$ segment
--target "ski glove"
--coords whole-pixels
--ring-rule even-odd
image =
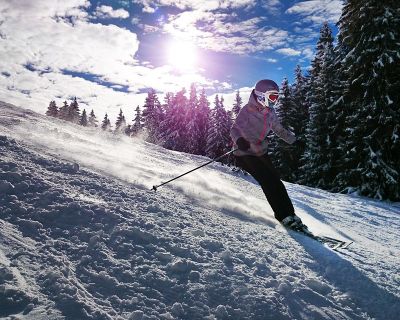
[[[250,144],[245,138],[241,137],[237,139],[236,143],[238,147],[241,151],[246,151],[250,148]]]

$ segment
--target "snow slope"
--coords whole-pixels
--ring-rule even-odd
[[[0,319],[330,319],[400,319],[400,284],[399,203],[378,202],[359,197],[334,194],[293,184],[286,184],[297,211],[312,231],[355,241],[349,249],[338,253],[296,233],[288,232],[276,222],[259,187],[250,177],[235,173],[221,164],[212,164],[154,192],[150,187],[205,162],[206,158],[169,151],[142,141],[82,128],[0,102]]]

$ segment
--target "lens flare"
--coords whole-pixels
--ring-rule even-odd
[[[197,56],[196,52],[196,48],[191,42],[175,40],[169,44],[168,51],[168,61],[170,65],[181,71],[192,71],[195,69],[196,65]]]

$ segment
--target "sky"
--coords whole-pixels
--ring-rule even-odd
[[[226,108],[230,109],[237,89],[245,101],[257,80],[268,78],[280,83],[285,76],[292,80],[294,69],[298,63],[305,71],[312,58],[321,25],[326,20],[337,33],[335,25],[341,14],[342,0],[283,1],[279,0],[200,0],[73,0],[65,1],[43,0],[2,0],[0,4],[0,100],[16,104],[43,113],[52,99],[60,105],[65,100],[69,101],[76,96],[81,108],[93,109],[100,119],[107,111],[111,119],[115,119],[121,107],[128,121],[133,119],[135,107],[143,105],[148,88],[155,88],[162,102],[165,92],[176,92],[195,83],[199,89],[204,88],[210,98],[216,94],[223,95]]]

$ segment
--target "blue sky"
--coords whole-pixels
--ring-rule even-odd
[[[137,105],[141,105],[149,87],[157,88],[161,98],[168,91],[175,92],[193,82],[206,89],[209,95],[222,94],[229,109],[236,89],[242,92],[245,100],[256,80],[270,78],[280,83],[285,76],[292,80],[294,67],[299,64],[305,69],[309,66],[322,22],[328,21],[336,34],[335,24],[340,16],[342,1],[338,0],[281,1],[277,0],[252,1],[248,0],[155,0],[74,0],[64,1],[42,0],[4,0],[0,4],[0,99],[43,112],[52,98],[59,102],[77,95],[82,107],[93,108],[101,118],[106,111],[114,118],[121,107],[130,117]]]

